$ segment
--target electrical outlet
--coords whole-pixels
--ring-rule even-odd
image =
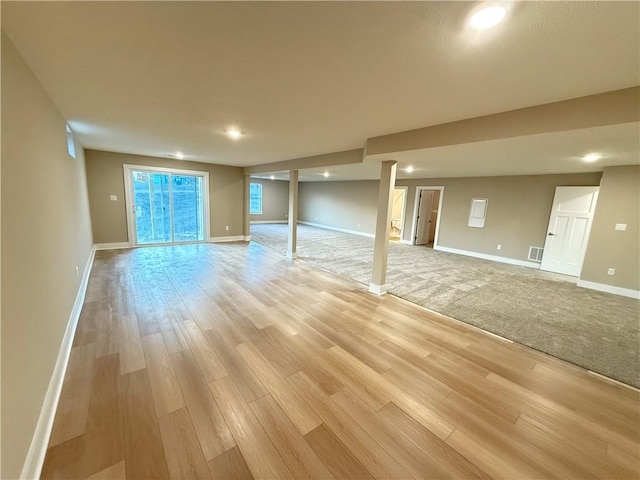
[[[615,268],[609,268],[607,272],[607,274],[611,276],[615,275]]]
[[[115,195],[110,195],[110,201],[117,201],[117,196]]]
[[[496,248],[498,249],[496,250],[501,250],[502,246],[501,244],[498,244]]]
[[[615,226],[615,230],[618,231],[626,231],[627,227],[627,224],[616,224]]]
[[[229,231],[229,226],[225,226],[225,230],[228,231]]]
[[[315,221],[319,220],[318,219],[317,215],[315,218]]]
[[[357,228],[360,228],[360,224],[357,224]]]
[[[77,266],[75,267],[76,277],[79,277],[79,267]]]

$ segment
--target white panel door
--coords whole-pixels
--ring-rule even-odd
[[[423,245],[428,243],[428,238],[430,229],[431,217],[431,213],[433,206],[434,192],[427,190],[420,190],[420,195],[418,207],[418,213],[415,243],[417,245]]]
[[[579,277],[580,276],[598,195],[599,187],[557,187],[556,190],[545,243],[541,269],[548,271]]]

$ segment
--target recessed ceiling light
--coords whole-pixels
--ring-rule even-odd
[[[409,166],[405,168],[405,171],[408,173],[412,173],[414,170],[415,169],[411,166]]]
[[[176,158],[181,160],[185,158],[185,155],[181,152],[176,152],[175,156]]]
[[[581,159],[586,162],[594,162],[602,158],[602,155],[594,152],[595,153],[590,153],[586,155]]]
[[[227,135],[232,138],[235,139],[237,139],[241,137],[242,136],[242,132],[239,130],[235,128],[230,128],[226,130]]]
[[[330,175],[328,171],[325,171],[323,175],[324,175],[325,178],[328,178]]]
[[[275,176],[273,175],[271,175],[270,178],[271,180],[275,180]]]
[[[506,11],[504,7],[496,6],[492,6],[480,10],[473,15],[469,21],[470,26],[478,30],[482,30],[490,28],[496,25],[504,18]]]

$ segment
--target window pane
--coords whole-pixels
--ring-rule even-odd
[[[202,181],[202,177],[185,175],[172,175],[172,182],[173,205],[174,221],[174,242],[193,241],[200,241],[204,240],[204,222]]]
[[[134,172],[134,185],[133,183],[136,212],[137,243],[142,244],[165,243],[172,241],[171,228],[171,215],[169,192],[169,176],[165,174],[146,172]]]
[[[262,214],[262,185],[258,183],[250,183],[250,214]]]

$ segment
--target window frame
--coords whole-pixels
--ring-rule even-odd
[[[66,124],[66,134],[67,148],[67,152],[69,156],[75,159],[76,157],[76,148],[74,135],[72,130],[68,124]]]
[[[137,171],[142,172],[147,171],[151,173],[166,173],[178,175],[199,176],[203,176],[204,230],[204,242],[209,242],[213,241],[211,235],[210,190],[210,185],[209,172],[203,171],[144,165],[127,164],[123,164],[123,170],[125,189],[125,206],[127,213],[127,242],[129,246],[137,246],[136,240],[137,234],[134,214],[133,177],[132,172]],[[173,245],[195,243],[204,243],[201,241],[193,242],[174,242]],[[164,243],[154,245],[170,245]],[[155,244],[142,244],[148,246]]]
[[[258,182],[250,182],[249,193],[249,215],[263,215],[263,185]],[[259,186],[259,211],[252,211],[252,189],[254,185]]]

